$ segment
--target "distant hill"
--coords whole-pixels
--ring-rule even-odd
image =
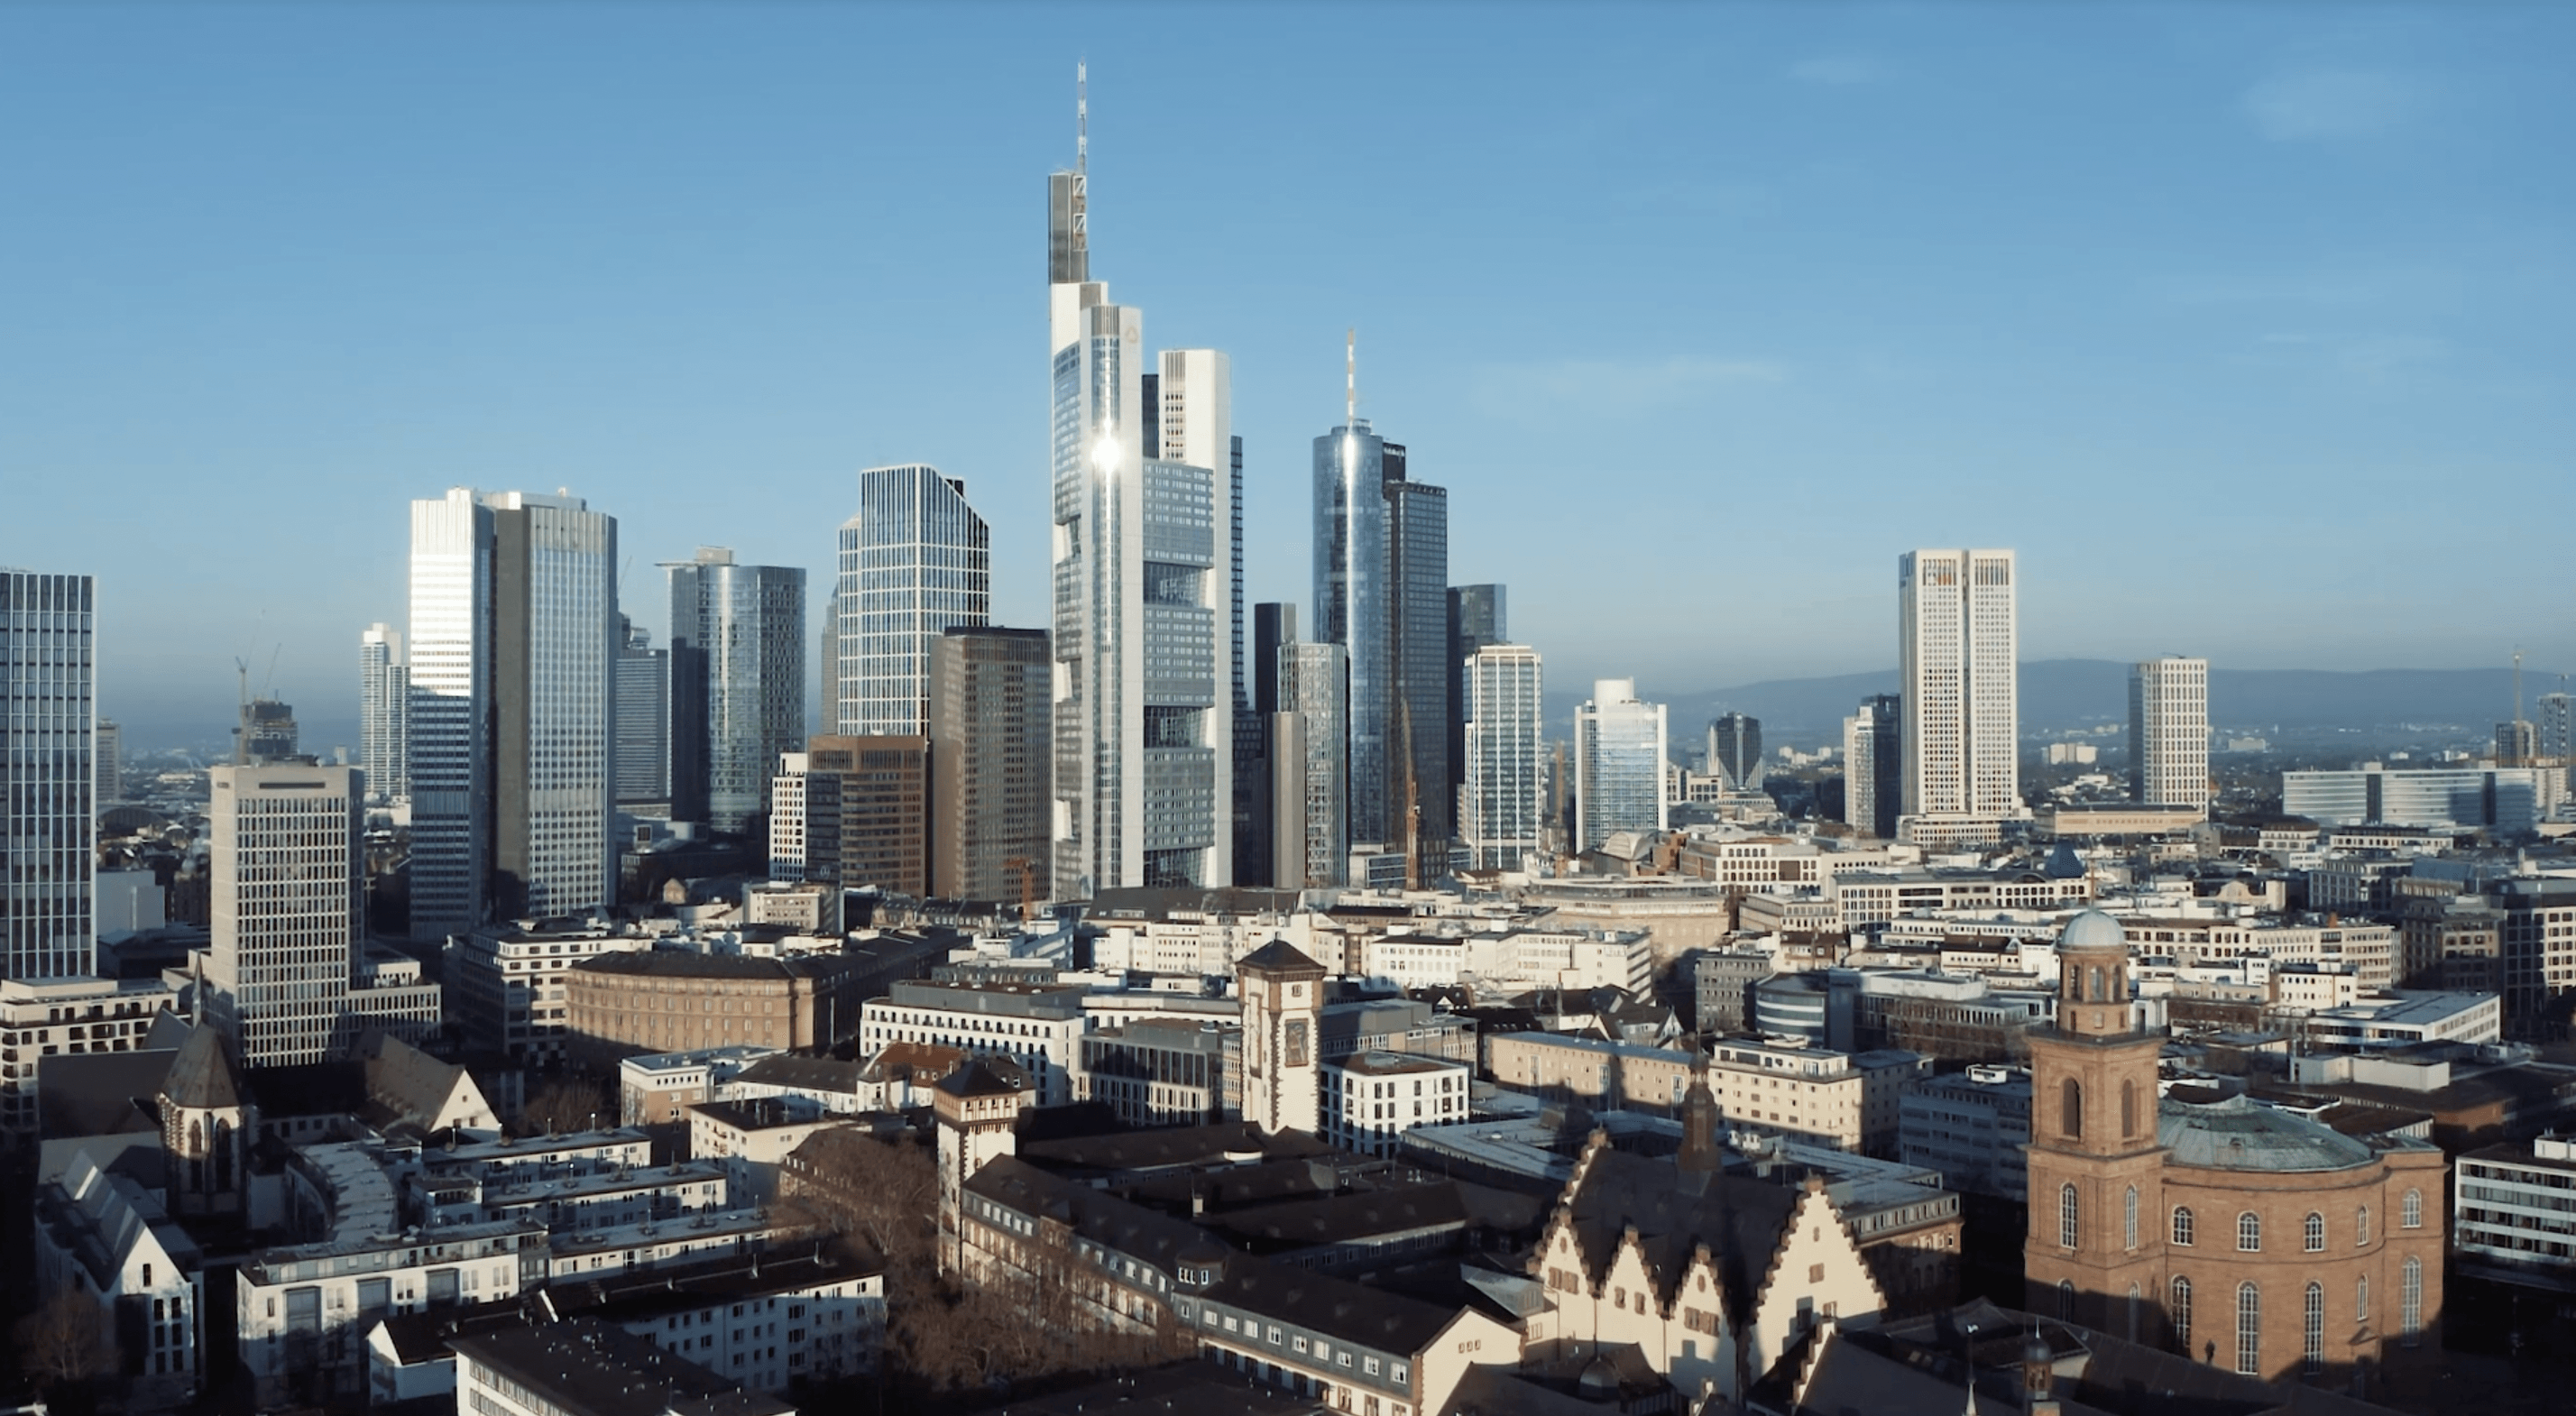
[[[2212,724],[2221,728],[2278,729],[2445,723],[2480,730],[2511,715],[2512,677],[2510,669],[2329,671],[2214,668],[2211,675]],[[1673,698],[1671,734],[1676,742],[1688,740],[1714,715],[1733,710],[1761,719],[1771,739],[1833,735],[1863,696],[1897,692],[1897,672],[1890,671],[1767,681]],[[2124,661],[2060,659],[2020,665],[2020,716],[2026,732],[2126,719],[2128,664]],[[1550,733],[1565,731],[1584,691],[1549,695]],[[2554,679],[2526,675],[2525,702],[2555,687]]]

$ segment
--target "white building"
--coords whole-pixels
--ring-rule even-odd
[[[355,941],[363,937],[363,862],[357,847],[364,824],[360,776],[351,768],[288,764],[210,768],[211,947],[206,956],[205,983],[210,1016],[239,1043],[244,1066],[315,1064],[345,1049],[354,1031],[345,1025]]]
[[[817,866],[837,877],[838,860],[817,860],[812,829],[819,794],[830,799],[820,805],[836,809],[838,776],[811,773],[810,755],[804,752],[782,753],[769,786],[770,798],[768,873],[773,881],[788,882],[815,879]]]
[[[1464,666],[1465,700],[1463,783],[1458,809],[1461,841],[1470,851],[1472,869],[1521,870],[1529,856],[1542,852],[1546,809],[1542,662],[1536,650],[1520,645],[1496,644],[1479,647]]]
[[[399,800],[408,798],[407,748],[408,744],[409,671],[399,631],[379,621],[362,632],[360,652],[360,759],[366,795],[371,800]]]
[[[2130,795],[2140,804],[2205,808],[2209,800],[2208,661],[2204,658],[2165,657],[2132,664],[2129,677]]]
[[[524,1281],[542,1277],[547,1238],[543,1226],[519,1222],[464,1226],[404,1235],[388,1212],[378,1219],[375,1233],[347,1224],[328,1241],[256,1250],[236,1271],[236,1310],[241,1361],[254,1380],[255,1398],[264,1409],[321,1403],[331,1398],[361,1398],[366,1388],[366,1337],[383,1317],[441,1307],[516,1302]]]
[[[166,982],[86,977],[49,980],[0,979],[0,1135],[33,1143],[39,1128],[38,1091],[40,1059],[47,1056],[140,1050],[155,1017],[174,1003],[175,992]]]
[[[840,735],[911,736],[926,734],[931,644],[951,627],[981,627],[990,623],[990,538],[988,525],[966,500],[964,482],[923,463],[868,468],[859,474],[857,513],[840,528],[837,587],[826,630],[837,651],[826,665],[828,713]]]
[[[41,1186],[36,1197],[33,1228],[33,1276],[40,1294],[70,1289],[100,1307],[103,1330],[117,1336],[142,1409],[174,1409],[195,1396],[205,1343],[229,1340],[230,1334],[202,1332],[203,1257],[194,1240],[168,1216],[153,1194],[126,1176],[105,1174],[84,1150],[61,1180]]]
[[[0,854],[9,864],[0,881],[0,978],[31,981],[86,977],[97,972],[92,880],[95,869],[95,587],[93,577],[0,569],[0,763],[7,763],[10,809],[0,813]]]
[[[862,1005],[859,1055],[874,1056],[891,1042],[925,1043],[1009,1059],[1025,1070],[1041,1105],[1060,1105],[1072,1099],[1071,1074],[1079,1064],[1079,1041],[1091,1021],[1083,1005],[1083,987],[1047,984],[973,984],[908,981],[893,983],[888,996]]]
[[[1934,818],[1934,834],[1966,824],[2001,821],[2025,813],[2018,788],[2016,559],[2010,550],[1916,550],[1899,557],[1903,816]]]
[[[1638,701],[1633,678],[1596,680],[1593,698],[1577,708],[1575,728],[1576,853],[1596,847],[1617,831],[1662,832],[1668,828],[1667,774],[1665,768],[1666,706]]]
[[[556,1323],[503,1328],[454,1339],[456,1411],[482,1416],[559,1416],[571,1412],[597,1412],[604,1416],[640,1416],[646,1404],[676,1416],[721,1412],[726,1416],[793,1416],[795,1408],[784,1400],[743,1389],[749,1384],[700,1362],[696,1354],[712,1357],[716,1333],[690,1333],[693,1355],[684,1358],[620,1327],[587,1316]],[[777,1314],[762,1305],[757,1321],[749,1316],[725,1329],[729,1358],[750,1352],[749,1328],[758,1328],[765,1348]],[[701,1336],[711,1344],[706,1350],[693,1346]]]
[[[604,925],[548,930],[523,920],[477,928],[451,939],[447,953],[447,999],[450,1020],[471,1048],[500,1052],[518,1060],[543,1063],[562,1059],[569,1039],[566,974],[589,957],[651,949],[653,940],[640,934],[612,933]]]
[[[1939,1171],[1947,1188],[2021,1202],[2027,1197],[2027,1173],[2023,1155],[2031,1130],[2031,1080],[2026,1069],[1979,1063],[1958,1074],[1924,1079],[1899,1098],[1899,1159],[1905,1164]]]
[[[2446,831],[2486,829],[2500,834],[2529,833],[2556,806],[2564,784],[2560,774],[2529,767],[2482,767],[2387,769],[2375,761],[2350,770],[2284,771],[2283,811],[2328,826],[2373,825],[2404,826]]]
[[[2562,1291],[2570,1265],[2576,1265],[2576,1219],[2570,1219],[2569,1195],[2576,1190],[2576,1140],[2554,1133],[2519,1142],[2506,1142],[2467,1152],[2458,1157],[2451,1236],[2456,1254],[2466,1270]]]
[[[1505,989],[1543,988],[1579,991],[1608,986],[1642,997],[1650,983],[1653,964],[1652,942],[1646,934],[1514,928],[1458,936],[1390,935],[1367,939],[1361,946],[1362,967],[1368,978],[1406,988],[1447,987],[1464,982]]]
[[[1365,1155],[1392,1156],[1399,1149],[1404,1132],[1416,1126],[1446,1124],[1466,1120],[1473,1072],[1469,1063],[1426,1056],[1370,1051],[1323,1063],[1321,1079],[1322,1137],[1330,1143]]]

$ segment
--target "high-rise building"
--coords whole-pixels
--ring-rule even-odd
[[[1473,868],[1481,870],[1519,870],[1528,856],[1541,851],[1546,804],[1543,764],[1544,721],[1542,664],[1538,652],[1524,645],[1484,644],[1473,650],[1465,665],[1467,723],[1464,731],[1466,780],[1460,796],[1459,828]]]
[[[236,732],[235,765],[251,765],[292,760],[299,756],[299,732],[291,705],[276,699],[260,697],[245,701],[240,707],[240,720]]]
[[[1749,793],[1761,790],[1764,773],[1764,761],[1759,720],[1737,712],[1729,712],[1708,723],[1706,753],[1708,774],[1721,778],[1725,790],[1731,793]]]
[[[493,917],[574,917],[615,902],[615,862],[611,823],[617,633],[616,522],[573,496],[458,489],[412,505],[410,766],[413,792],[411,875],[412,932],[416,939],[444,939]]]
[[[918,735],[890,736],[821,735],[810,739],[807,752],[808,877],[814,876],[823,856],[822,839],[827,835],[838,840],[838,863],[826,877],[850,888],[874,887],[919,898],[929,895],[930,800],[928,739]],[[824,815],[836,803],[837,824]],[[818,785],[815,778],[833,778],[828,786]]]
[[[1348,654],[1339,644],[1292,642],[1276,645],[1275,712],[1270,716],[1269,749],[1272,848],[1271,886],[1284,889],[1327,887],[1344,883],[1351,839],[1348,823]],[[1294,634],[1293,615],[1286,617],[1286,633]]]
[[[355,847],[363,828],[362,785],[349,767],[301,764],[268,764],[210,769],[210,942],[204,982],[212,1020],[238,1043],[244,1065],[254,1067],[319,1063],[346,1042],[336,1037],[347,1002],[353,950],[362,943],[363,857]]]
[[[1900,659],[1904,815],[1963,821],[1999,821],[2026,815],[2018,787],[2017,726],[2017,628],[2015,554],[2008,550],[1916,550],[1899,559]]]
[[[1272,740],[1273,719],[1279,710],[1281,649],[1297,640],[1295,605],[1268,601],[1253,607],[1248,659],[1244,667],[1252,728],[1248,753],[1238,752],[1237,798],[1242,805],[1236,825],[1236,885],[1267,886],[1273,884],[1276,847],[1273,832],[1278,810],[1274,779],[1277,761]]]
[[[2164,657],[2133,664],[2129,681],[2130,792],[2140,804],[2206,808],[2209,801],[2208,661],[2203,658]]]
[[[620,615],[619,649],[615,665],[616,721],[614,802],[621,807],[663,806],[666,810],[672,799],[672,704],[671,651],[650,646],[650,632]]]
[[[400,631],[380,621],[362,631],[360,657],[360,765],[365,774],[363,788],[370,800],[404,800],[409,794],[407,761],[409,688],[409,671]]]
[[[1845,795],[1845,822],[1857,831],[1891,841],[1897,834],[1903,788],[1901,732],[1901,701],[1899,695],[1873,695],[1863,699],[1852,717],[1844,719]]]
[[[123,800],[121,730],[116,722],[102,718],[97,721],[95,730],[96,804],[101,808]]]
[[[1168,351],[1150,371],[1144,359],[1140,311],[1114,304],[1087,272],[1087,176],[1079,153],[1075,171],[1050,176],[1051,494],[1056,795],[1054,895],[1082,899],[1109,887],[1230,884],[1233,864],[1233,636],[1230,624],[1234,571],[1229,374],[1224,356],[1207,350]],[[1142,387],[1147,372],[1158,374],[1151,412]]]
[[[933,642],[930,667],[930,775],[931,893],[942,898],[978,900],[1018,899],[1023,886],[1040,899],[1050,884],[1052,655],[1043,630],[983,627],[950,629]]]
[[[840,530],[837,582],[832,610],[826,617],[838,632],[835,652],[826,662],[826,711],[840,735],[919,735],[925,731],[929,643],[950,627],[986,625],[990,615],[990,529],[965,498],[965,483],[923,463],[869,468],[859,473],[859,510]]]
[[[2576,698],[2565,691],[2541,695],[2535,702],[2536,751],[2539,757],[2553,764],[2565,766],[2576,760]]]
[[[2494,752],[2498,766],[2516,767],[2529,765],[2538,754],[2538,731],[2536,723],[2526,719],[2517,719],[2496,724]]]
[[[1667,712],[1664,704],[1642,702],[1636,697],[1634,679],[1596,680],[1593,698],[1578,707],[1576,717],[1575,776],[1576,853],[1598,847],[1612,832],[1662,832],[1668,828],[1666,749]]]
[[[1389,591],[1392,702],[1390,808],[1395,813],[1392,840],[1400,844],[1411,831],[1426,852],[1445,847],[1454,835],[1455,801],[1448,729],[1450,702],[1459,665],[1449,654],[1446,489],[1409,479],[1406,448],[1388,443],[1384,450],[1384,494],[1388,501]],[[1408,824],[1407,811],[1418,812],[1418,820]]]
[[[1447,663],[1452,671],[1446,715],[1451,782],[1448,797],[1455,801],[1467,778],[1465,727],[1468,711],[1468,662],[1479,647],[1508,642],[1506,587],[1497,583],[1448,587],[1446,598],[1448,639]],[[1456,806],[1458,829],[1463,837],[1465,806]]]
[[[5,929],[5,977],[16,981],[83,977],[95,974],[95,583],[92,576],[0,569],[0,802],[0,854],[8,863],[0,882],[0,929]]]
[[[691,562],[665,564],[670,590],[673,721],[704,724],[704,746],[693,740],[673,760],[693,769],[687,780],[674,780],[672,792],[675,819],[706,819],[717,831],[738,831],[765,807],[770,773],[780,755],[795,750],[804,737],[804,572],[802,568],[737,565],[730,549],[701,547]]]

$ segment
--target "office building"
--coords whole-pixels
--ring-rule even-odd
[[[211,947],[206,957],[204,985],[213,1022],[236,1040],[244,1066],[257,1067],[321,1062],[347,1044],[340,1032],[357,947],[363,942],[362,786],[351,768],[299,764],[217,767],[210,770]]]
[[[1760,720],[1732,711],[1708,723],[1706,773],[1719,779],[1726,793],[1760,792],[1764,774]]]
[[[2498,723],[2495,729],[2494,756],[2498,765],[2504,767],[2531,766],[2538,753],[2538,726],[2530,720],[2517,719]]]
[[[971,1054],[1006,1058],[1025,1071],[1038,1105],[1060,1105],[1072,1099],[1072,1078],[1080,1065],[1079,1042],[1089,1029],[1090,1018],[1081,1005],[1085,989],[1078,985],[998,983],[982,984],[900,981],[892,983],[886,996],[866,1002],[861,1021],[859,1055],[874,1056],[891,1043],[913,1043],[955,1048]]]
[[[2544,764],[2565,768],[2576,761],[2576,697],[2562,691],[2541,695],[2534,703],[2535,746],[2537,755]]]
[[[839,856],[838,832],[839,820],[838,776],[818,776],[812,772],[810,753],[783,753],[770,789],[768,874],[773,882],[837,881]]]
[[[2132,664],[2129,679],[2130,794],[2134,802],[2146,805],[2206,808],[2209,800],[2208,660],[2200,658],[2165,657]]]
[[[851,888],[871,887],[919,898],[929,895],[932,813],[929,740],[922,737],[856,737],[834,735],[811,738],[803,754],[781,754],[781,775],[771,786],[778,808],[770,827],[772,873],[779,878],[830,881]],[[802,820],[801,841],[785,836]]]
[[[1230,884],[1233,864],[1233,635],[1234,525],[1230,380],[1225,355],[1209,350],[1168,351],[1150,367],[1145,359],[1139,310],[1110,303],[1106,286],[1089,278],[1086,173],[1079,153],[1075,170],[1050,176],[1049,292],[1052,408],[1053,650],[1056,657],[1054,896],[1077,900],[1111,888]],[[1142,379],[1156,374],[1155,397],[1147,401]]]
[[[573,496],[459,489],[412,504],[410,769],[412,782],[411,925],[414,939],[441,940],[492,917],[577,915],[615,902],[615,864],[611,826],[617,583],[617,523]]]
[[[1459,834],[1474,870],[1523,870],[1529,856],[1542,852],[1545,818],[1543,673],[1540,655],[1528,646],[1496,643],[1475,647],[1464,664],[1466,722],[1463,733],[1465,780],[1459,795]]]
[[[2356,769],[2283,772],[2283,812],[2328,826],[2385,825],[2448,831],[2483,830],[2506,835],[2530,832],[2555,804],[2563,788],[2538,769],[2469,767],[2404,770],[2367,762]]]
[[[121,730],[114,720],[98,719],[95,726],[94,757],[97,777],[95,803],[101,809],[123,800]]]
[[[1292,604],[1269,602],[1254,606],[1245,673],[1253,723],[1248,766],[1239,770],[1236,793],[1246,809],[1236,824],[1237,886],[1265,887],[1274,884],[1275,826],[1279,808],[1274,780],[1280,764],[1273,739],[1274,719],[1279,710],[1280,668],[1283,647],[1297,642],[1296,607]]]
[[[1342,645],[1329,643],[1288,643],[1277,647],[1276,710],[1269,719],[1268,741],[1273,855],[1270,878],[1275,888],[1297,889],[1339,885],[1345,881],[1350,846],[1348,741],[1349,659]]]
[[[2022,815],[2017,758],[2017,621],[2014,552],[2007,550],[1917,550],[1899,559],[1902,816],[1994,823]]]
[[[1845,822],[1858,832],[1884,840],[1895,840],[1903,797],[1903,764],[1900,697],[1896,695],[1873,695],[1862,700],[1853,716],[1844,720]]]
[[[619,650],[615,663],[616,727],[613,800],[619,807],[668,807],[672,800],[672,651],[650,647],[650,632],[620,616]]]
[[[1576,854],[1597,847],[1614,831],[1662,832],[1669,826],[1666,760],[1666,706],[1637,700],[1634,679],[1596,680],[1593,698],[1580,706],[1576,713],[1575,772]]]
[[[235,765],[252,765],[289,761],[299,758],[299,732],[291,705],[265,696],[246,700],[241,706],[235,739]]]
[[[930,894],[949,899],[992,900],[1042,896],[1051,883],[1052,656],[1045,630],[988,627],[950,629],[933,641],[930,660],[929,771]]]
[[[1959,1073],[1926,1078],[1900,1098],[1899,1158],[1903,1163],[1939,1171],[1947,1189],[2023,1203],[2027,1199],[2027,1179],[2023,1158],[2031,1137],[2032,1089],[2028,1071],[2001,1065],[1974,1064]]]
[[[706,954],[670,949],[618,949],[611,938],[553,974],[561,1021],[531,1042],[528,1053],[596,1060],[641,1052],[666,1053],[746,1045],[809,1052],[829,1050],[856,1032],[869,981],[864,960],[831,953],[772,958]]]
[[[2570,1191],[2576,1191],[2576,1141],[2555,1132],[2520,1141],[2501,1142],[2460,1155],[2451,1229],[2455,1252],[2465,1270],[2475,1275],[2560,1292],[2576,1255],[2576,1232],[2568,1218]]]
[[[833,608],[826,618],[839,637],[827,665],[826,702],[838,735],[919,736],[925,729],[930,639],[954,626],[983,626],[990,616],[990,535],[985,521],[966,500],[964,482],[923,463],[870,468],[859,473],[859,511],[840,528],[838,572]]]
[[[790,567],[737,565],[727,548],[700,548],[691,562],[668,563],[675,772],[671,797],[674,819],[706,821],[719,831],[739,831],[765,807],[769,776],[779,756],[800,746],[804,732],[804,570]],[[676,729],[681,723],[692,729],[684,742]]]
[[[1396,830],[1381,839],[1400,844],[1412,839],[1422,853],[1446,859],[1446,845],[1454,836],[1455,799],[1448,722],[1459,662],[1450,657],[1447,574],[1448,526],[1446,489],[1409,478],[1407,449],[1392,443],[1383,445],[1384,493],[1388,503],[1388,570],[1392,704],[1391,743],[1394,778],[1387,787]]]
[[[0,928],[5,928],[5,977],[18,981],[83,977],[96,972],[93,884],[95,869],[95,581],[89,576],[0,569],[0,782],[13,806],[0,816],[0,854],[9,861],[5,879],[0,879]]]
[[[1240,1037],[1231,1025],[1183,1018],[1139,1018],[1126,1023],[1098,1028],[1080,1036],[1077,1069],[1072,1079],[1073,1100],[1098,1102],[1110,1108],[1127,1125],[1142,1127],[1211,1124],[1240,1113]]]
[[[1320,1071],[1320,1136],[1330,1144],[1364,1155],[1391,1157],[1399,1151],[1405,1133],[1419,1126],[1451,1124],[1467,1119],[1473,1066],[1465,1061],[1370,1050],[1325,1061]]]
[[[1446,597],[1448,637],[1446,664],[1452,672],[1446,718],[1451,779],[1447,796],[1455,802],[1467,776],[1465,734],[1469,698],[1468,663],[1478,648],[1509,642],[1506,587],[1499,584],[1449,586]],[[1459,829],[1463,835],[1463,806],[1459,806]]]
[[[369,800],[393,801],[409,797],[407,764],[409,689],[409,671],[399,631],[379,621],[362,632],[360,658],[360,766],[364,773],[364,790]]]

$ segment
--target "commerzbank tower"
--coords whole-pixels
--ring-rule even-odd
[[[1220,886],[1233,883],[1234,721],[1245,708],[1242,661],[1240,441],[1232,435],[1228,357],[1211,349],[1166,350],[1147,359],[1139,309],[1115,304],[1088,264],[1087,99],[1078,89],[1076,162],[1048,178],[1048,221],[1054,753],[1053,894],[1069,901],[1124,887]]]

